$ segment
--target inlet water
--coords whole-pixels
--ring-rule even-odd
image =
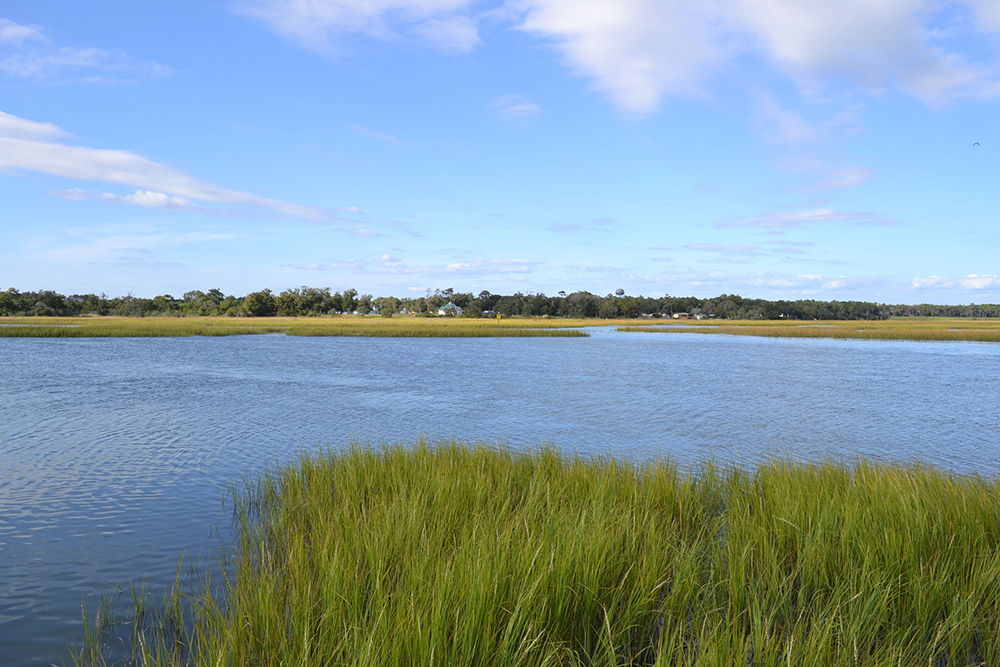
[[[752,466],[772,457],[925,461],[954,472],[1000,473],[1000,346],[989,344],[891,342],[737,337],[683,333],[647,334],[594,330],[591,338],[386,339],[265,336],[131,339],[0,339],[0,664],[13,667],[68,662],[67,645],[82,639],[81,603],[130,580],[161,588],[173,580],[181,556],[212,558],[226,485],[269,464],[288,460],[302,450],[344,446],[349,440],[410,442],[421,435],[506,443],[515,448],[549,443],[570,453],[616,455],[638,460],[667,455],[686,466],[707,456]]]

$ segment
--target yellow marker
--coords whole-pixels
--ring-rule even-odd
[[[502,316],[499,312],[497,315],[497,320],[499,321],[501,318]]]

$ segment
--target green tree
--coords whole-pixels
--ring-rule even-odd
[[[278,307],[278,301],[273,295],[270,289],[265,290],[248,294],[244,300],[244,308],[249,315],[257,317],[272,316],[276,314]]]
[[[346,313],[352,313],[357,307],[357,290],[352,288],[344,291],[341,300],[341,312]]]

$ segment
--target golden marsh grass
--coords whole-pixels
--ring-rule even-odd
[[[283,334],[299,336],[418,337],[586,337],[586,333],[577,329],[584,322],[594,326],[594,321],[532,318],[512,318],[499,321],[486,319],[355,316],[340,317],[262,318],[197,317],[10,317],[0,318],[0,337],[147,337],[214,336],[264,334]]]
[[[815,321],[809,322],[785,320],[745,321],[717,320],[684,321],[682,326],[630,325],[619,327],[618,331],[635,332],[724,334],[770,337],[835,338],[875,340],[1000,342],[1000,319],[946,318],[899,318],[886,320]]]

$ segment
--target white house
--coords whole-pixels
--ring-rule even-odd
[[[438,315],[448,315],[461,316],[464,310],[452,302],[448,302],[448,303],[438,309]]]

